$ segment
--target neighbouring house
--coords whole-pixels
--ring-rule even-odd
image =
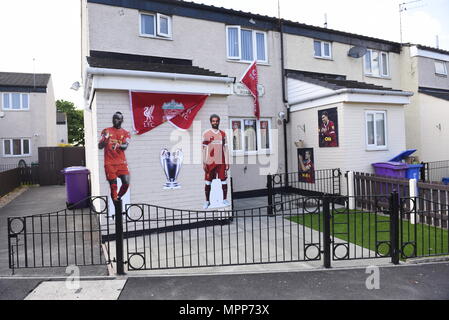
[[[290,105],[290,118],[292,137],[289,147],[293,150],[297,149],[295,142],[302,141],[298,152],[291,152],[290,157],[294,168],[301,171],[299,155],[303,151],[309,150],[313,156],[314,169],[340,168],[343,173],[347,171],[372,172],[372,163],[387,161],[405,150],[406,145],[405,132],[405,119],[404,108],[409,102],[409,98],[413,93],[347,79],[345,75],[335,75],[287,70],[288,86],[288,94]],[[325,126],[323,122],[329,119],[328,134],[320,131]],[[343,184],[342,189],[344,193],[347,185]]]
[[[56,146],[56,109],[55,100],[52,82],[50,74],[39,74],[4,72],[0,72],[0,138],[1,142],[0,153],[0,165],[16,165],[24,162],[29,165],[38,161],[38,147]]]
[[[68,130],[67,117],[66,113],[58,111],[57,112],[56,118],[57,130],[57,144],[68,144]]]
[[[314,148],[316,169],[338,168],[371,171],[371,162],[386,161],[406,148],[404,108],[409,102],[410,92],[401,90],[401,44],[393,42],[249,13],[190,2],[161,0],[143,1],[84,0],[82,8],[83,48],[85,95],[86,161],[92,175],[92,190],[94,195],[110,194],[103,167],[103,153],[97,147],[102,129],[111,126],[113,113],[120,110],[125,116],[124,128],[133,133],[127,156],[132,178],[130,197],[133,203],[143,202],[172,207],[199,209],[204,197],[204,173],[198,155],[201,151],[201,133],[210,127],[209,116],[215,112],[221,116],[221,129],[227,130],[231,153],[231,175],[235,197],[263,195],[266,191],[267,174],[298,171],[298,148],[294,142],[303,141],[301,149]],[[197,122],[184,134],[166,123],[142,135],[134,134],[131,92],[181,94],[198,93],[210,95],[196,117]],[[166,191],[161,188],[166,179],[160,163],[161,148],[173,148],[182,145],[181,135],[190,143],[182,147],[189,150],[179,178],[182,189]],[[339,145],[334,147],[320,147],[318,115],[325,109],[336,109],[339,123]],[[239,82],[253,60],[257,60],[261,116],[258,121],[254,115],[252,97]]]
[[[415,93],[411,100],[410,104],[406,110],[406,126],[407,148],[412,149],[417,149],[416,155],[419,161],[429,162],[445,160],[449,159],[449,145],[447,141],[449,134],[449,80],[448,76],[449,56],[449,51],[420,45],[404,45],[403,49],[402,80],[404,88]]]

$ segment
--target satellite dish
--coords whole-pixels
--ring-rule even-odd
[[[363,57],[366,53],[367,52],[367,48],[358,46],[355,46],[350,49],[348,53],[348,56],[355,58],[359,58]]]

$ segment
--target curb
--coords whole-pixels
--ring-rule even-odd
[[[426,263],[441,262],[445,262],[449,261],[449,256],[442,256],[440,257],[434,257],[418,258],[406,259],[408,260],[404,263],[407,264],[421,264]]]

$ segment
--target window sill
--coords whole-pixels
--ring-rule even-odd
[[[365,77],[380,79],[388,80],[392,80],[392,77],[390,76],[377,76],[368,74],[364,74]]]
[[[249,61],[237,60],[229,59],[228,57],[227,62],[235,63],[246,64],[248,65],[252,63],[254,61]],[[257,62],[257,66],[271,66],[271,64],[267,62]]]
[[[166,40],[173,41],[173,38],[171,37],[167,37],[155,36],[140,34],[139,37],[144,38],[151,39]]]
[[[27,155],[3,155],[3,158],[15,158],[26,157],[30,157],[33,155],[29,154],[25,154]]]
[[[442,74],[436,73],[435,74],[437,77],[446,78],[449,76],[446,74]]]
[[[272,155],[275,153],[270,150],[271,151],[266,150],[268,151],[264,151],[246,152],[238,152],[234,151],[232,152],[232,156],[237,157],[251,156],[268,155]]]
[[[29,109],[3,109],[2,107],[2,111],[7,112],[26,112],[31,110]]]
[[[335,60],[331,57],[328,57],[314,56],[315,59],[330,61],[334,61]]]
[[[366,150],[367,151],[369,152],[374,151],[387,151],[389,150],[388,147],[367,147]]]

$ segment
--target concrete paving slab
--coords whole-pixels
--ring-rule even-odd
[[[79,286],[75,286],[73,282],[59,281],[45,281],[39,284],[24,300],[117,300],[127,280],[95,280],[90,281],[86,280],[87,281],[80,281]]]

